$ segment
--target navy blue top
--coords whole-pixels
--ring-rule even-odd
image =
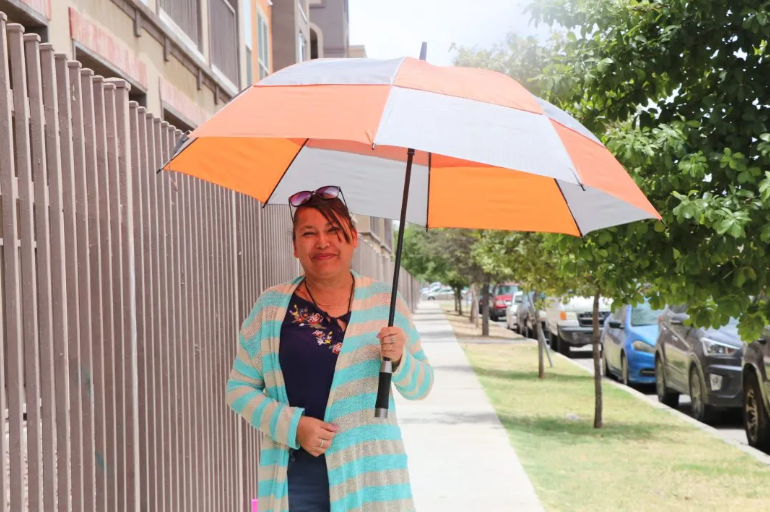
[[[313,302],[306,301],[295,293],[292,297],[281,330],[279,349],[279,358],[290,406],[305,408],[305,415],[323,421],[338,357],[344,337],[344,331],[337,321],[315,306]],[[338,318],[348,325],[351,313]]]

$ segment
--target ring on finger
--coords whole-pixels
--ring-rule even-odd
[[[320,444],[319,448],[322,449],[324,448],[324,439],[322,439],[320,440]]]

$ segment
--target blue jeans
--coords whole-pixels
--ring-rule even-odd
[[[289,512],[329,512],[330,506],[329,483],[325,457],[315,457],[302,449],[295,451],[291,450],[288,468],[288,490]]]

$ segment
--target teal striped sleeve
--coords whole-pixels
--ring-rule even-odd
[[[247,348],[247,344],[243,334],[239,333],[238,352],[235,359],[226,388],[226,400],[230,408],[247,420],[250,424],[272,438],[276,442],[298,450],[297,433],[298,422],[305,412],[303,408],[294,408],[280,402],[266,395],[263,377],[259,369],[255,366]],[[257,350],[255,357],[262,357]],[[261,335],[257,332],[255,336]]]
[[[405,303],[399,294],[399,305],[396,317],[396,325],[404,331],[407,337],[407,343],[401,360],[397,369],[392,376],[392,382],[403,397],[410,400],[422,400],[429,394],[433,384],[434,372],[427,357],[423,351],[419,335],[415,327],[411,316]]]

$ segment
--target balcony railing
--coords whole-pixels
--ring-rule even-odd
[[[201,45],[201,13],[200,0],[160,0],[160,7],[199,49]]]
[[[382,238],[381,242],[387,249],[392,251],[393,247],[393,222],[389,219],[384,219],[384,229]]]
[[[227,0],[209,0],[210,10],[211,63],[234,84],[238,85],[238,30],[236,10]]]
[[[382,240],[382,219],[375,217],[370,217],[370,235],[374,238],[379,242]]]

